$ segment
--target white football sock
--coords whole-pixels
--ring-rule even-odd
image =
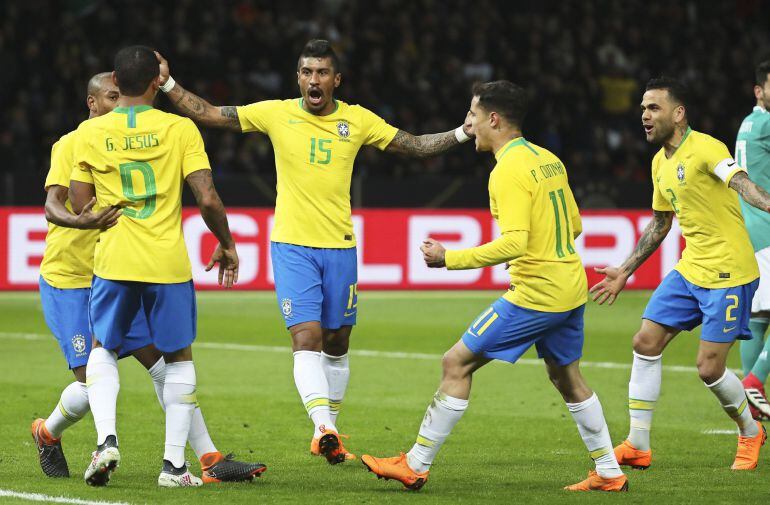
[[[420,427],[417,439],[411,450],[407,453],[407,463],[416,473],[423,473],[429,469],[440,448],[468,407],[469,401],[449,396],[438,390],[427,410]]]
[[[349,380],[350,373],[348,353],[341,356],[334,356],[321,352],[320,362],[326,377],[329,389],[330,415],[332,423],[336,424],[339,413]]]
[[[204,453],[217,452],[216,447],[211,439],[204,421],[200,407],[196,406],[193,414],[188,437],[188,442],[199,460]],[[163,410],[165,411],[165,406],[163,403],[163,392],[165,380],[165,360],[161,357],[148,371],[152,378],[156,394]]]
[[[165,382],[164,386],[163,397],[166,408],[166,431],[164,459],[172,463],[178,469],[185,463],[184,450],[188,437],[193,413],[197,404],[196,393],[196,375],[194,365],[191,360],[166,364]]]
[[[585,444],[590,456],[595,462],[597,472],[601,477],[610,478],[617,477],[623,474],[616,459],[612,443],[604,416],[601,404],[595,392],[590,398],[579,403],[565,403],[577,425],[579,433]]]
[[[629,384],[629,400],[630,428],[628,439],[636,449],[645,451],[650,449],[650,431],[655,405],[659,397],[662,378],[662,355],[654,356],[645,356],[634,352],[631,376]]]
[[[117,441],[116,424],[116,406],[117,398],[120,387],[117,363],[117,355],[113,352],[102,347],[96,347],[90,352],[86,370],[88,398],[97,433],[97,445],[103,444],[109,435],[114,435]]]
[[[86,384],[76,381],[66,387],[62,392],[59,402],[53,411],[45,421],[44,425],[53,438],[60,438],[64,430],[76,423],[85,416],[90,409]]]
[[[725,411],[736,423],[739,429],[740,435],[746,437],[755,437],[758,433],[759,429],[751,414],[747,404],[746,394],[741,381],[737,377],[732,371],[726,369],[724,375],[712,384],[705,384],[717,398]]]
[[[314,437],[319,438],[323,433],[322,427],[326,430],[330,429],[336,432],[336,427],[331,418],[329,404],[329,387],[320,360],[320,353],[311,351],[295,351],[294,356],[294,378],[297,389],[308,414],[315,426]]]

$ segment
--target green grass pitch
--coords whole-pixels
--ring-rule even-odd
[[[654,463],[647,472],[629,470],[630,495],[570,494],[561,488],[583,478],[592,465],[568,411],[531,350],[520,364],[493,363],[476,374],[469,409],[435,461],[428,484],[418,493],[404,492],[399,483],[379,481],[357,461],[332,467],[308,453],[312,429],[294,388],[289,340],[272,293],[199,293],[199,338],[193,348],[198,375],[198,397],[213,439],[221,451],[268,464],[265,476],[252,483],[205,486],[199,489],[160,490],[156,485],[163,450],[164,422],[148,374],[131,358],[122,361],[118,419],[122,463],[107,489],[88,488],[81,478],[96,439],[90,415],[64,434],[63,444],[73,478],[54,480],[43,477],[29,432],[32,419],[47,416],[72,376],[43,321],[37,293],[0,294],[0,490],[126,503],[407,503],[587,503],[758,503],[768,500],[769,454],[765,448],[757,471],[733,473],[730,468],[736,445],[734,426],[693,370],[698,334],[683,333],[671,344],[664,357],[663,389],[653,424]],[[422,415],[440,379],[440,355],[453,344],[476,315],[500,294],[492,292],[361,292],[358,323],[352,339],[351,381],[339,421],[341,431],[350,435],[346,445],[356,454],[395,455],[412,447]],[[628,432],[627,387],[631,357],[630,343],[649,293],[628,291],[611,309],[589,303],[586,315],[585,376],[601,398],[614,442],[620,442]],[[18,498],[0,497],[1,503],[31,503]],[[200,470],[191,450],[187,451],[195,474]],[[738,351],[732,351],[730,366],[739,367]]]

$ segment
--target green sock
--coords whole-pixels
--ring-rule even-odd
[[[744,376],[751,372],[755,365],[765,345],[764,336],[770,322],[770,320],[763,318],[751,318],[749,324],[753,339],[749,340],[741,340],[740,347],[740,352],[743,372]],[[767,376],[767,372],[765,372],[765,377]]]
[[[765,343],[763,350],[760,353],[754,365],[750,371],[764,384],[770,372],[770,338]]]

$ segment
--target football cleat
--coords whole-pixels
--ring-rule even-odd
[[[319,454],[324,456],[329,464],[335,465],[343,462],[349,459],[355,459],[356,456],[346,450],[342,442],[341,438],[348,438],[344,435],[340,435],[332,430],[324,430],[324,435],[322,435],[318,441],[318,448]],[[311,443],[311,452],[312,450],[312,441]]]
[[[628,491],[628,478],[624,475],[612,478],[601,477],[595,470],[590,470],[587,479],[575,484],[564,487],[565,490],[572,491],[596,491],[619,492],[624,492]]]
[[[752,417],[756,420],[770,419],[770,403],[768,403],[762,382],[750,372],[742,381],[743,386],[745,390]]]
[[[310,447],[310,451],[311,455],[317,456],[321,456],[320,445],[320,437],[318,438],[313,437],[311,441]],[[353,460],[357,459],[355,454],[348,452],[343,446],[343,450],[345,454],[345,460]],[[339,437],[344,438],[349,438],[345,435],[338,434]]]
[[[40,466],[45,475],[49,477],[70,477],[68,466],[61,444],[61,438],[55,440],[47,430],[44,424],[44,419],[38,418],[31,424],[31,433],[38,451]]]
[[[232,453],[225,456],[218,452],[204,454],[200,459],[202,471],[202,479],[203,483],[233,482],[251,481],[256,477],[260,477],[262,473],[266,471],[266,465],[258,463],[247,463],[234,460],[234,456]]]
[[[92,452],[92,460],[85,472],[84,477],[87,484],[91,486],[105,486],[109,482],[112,472],[119,466],[120,460],[120,454],[117,447],[113,446],[108,446],[99,451]]]
[[[614,452],[619,465],[624,466],[630,466],[636,469],[645,470],[651,465],[651,450],[642,451],[637,449],[631,444],[629,440],[626,440],[622,443],[614,448]]]
[[[174,467],[173,464],[166,460],[163,460],[163,467],[158,479],[158,486],[170,488],[181,487],[198,487],[203,485],[203,481],[189,472],[187,463],[184,464],[179,468]]]
[[[765,427],[756,420],[760,432],[754,437],[748,437],[738,436],[738,446],[736,456],[734,462],[730,468],[734,470],[750,470],[756,468],[758,463],[760,450],[766,440],[767,436]]]
[[[378,479],[383,478],[386,480],[394,479],[399,481],[408,489],[416,491],[420,490],[428,480],[429,471],[422,473],[416,473],[407,463],[405,453],[400,453],[398,457],[382,458],[377,458],[370,455],[362,455],[362,462],[370,471],[377,475]]]

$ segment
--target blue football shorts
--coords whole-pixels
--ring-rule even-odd
[[[558,366],[565,366],[579,359],[582,355],[584,336],[584,305],[565,312],[544,312],[520,307],[501,297],[479,315],[462,336],[462,341],[475,354],[489,358],[515,363],[534,343],[539,358],[551,358]]]
[[[304,322],[319,321],[323,328],[335,330],[346,325],[355,325],[357,312],[357,257],[356,248],[339,249],[323,248],[315,248],[276,242],[271,242],[271,253],[277,299],[279,307],[287,328]]]
[[[752,300],[759,283],[757,279],[750,283],[730,288],[710,289],[698,286],[688,281],[677,270],[672,270],[664,279],[652,295],[642,317],[651,321],[680,330],[691,330],[702,324],[701,340],[720,343],[729,343],[737,339],[748,340],[752,338],[749,328]]]
[[[47,283],[41,275],[39,281],[40,293],[44,317],[49,328],[58,342],[70,369],[85,366],[92,347],[92,335],[89,323],[88,314],[89,301],[91,288],[62,289],[56,288]],[[132,322],[121,353],[121,357],[129,355],[134,351],[152,343],[143,311],[139,311],[136,318]]]
[[[157,284],[127,281],[115,281],[94,276],[89,307],[89,314],[93,336],[106,348],[122,354],[126,352],[130,344],[129,339],[133,322],[144,314],[149,342],[162,352],[168,353],[180,350],[192,344],[196,337],[197,325],[197,311],[195,293],[192,281],[170,284]]]

